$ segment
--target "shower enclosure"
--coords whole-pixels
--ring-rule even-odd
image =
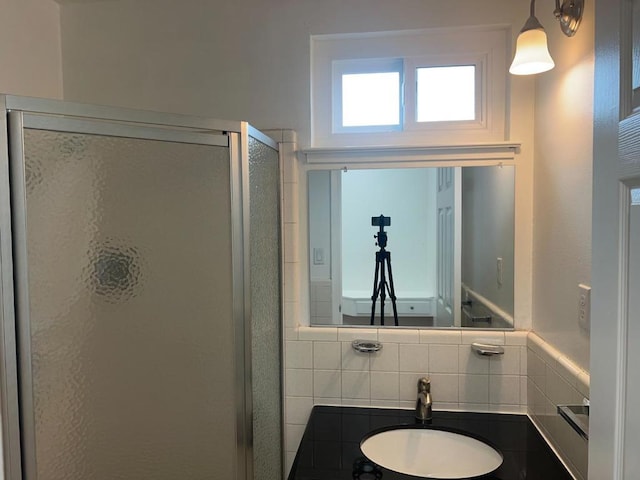
[[[145,479],[277,479],[282,475],[280,383],[280,169],[276,144],[249,124],[42,100],[2,96],[0,126],[0,252],[2,315],[2,421],[4,471],[6,480]]]

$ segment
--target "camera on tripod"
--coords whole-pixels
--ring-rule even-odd
[[[371,225],[373,226],[377,226],[382,227],[391,225],[391,218],[389,217],[385,217],[384,215],[380,215],[380,216],[371,217]]]
[[[377,239],[377,245],[381,247],[382,249],[386,248],[388,236],[384,229],[385,226],[391,226],[391,218],[381,215],[376,217],[371,217],[371,226],[378,226],[379,230],[378,234],[373,237]]]
[[[384,226],[391,226],[391,218],[382,215],[371,218],[371,225],[379,227],[378,233],[374,236],[380,249],[376,254],[376,266],[374,276],[373,294],[371,298],[372,302],[370,324],[374,325],[376,305],[379,297],[380,301],[380,319],[381,325],[384,325],[384,311],[386,298],[388,293],[392,303],[395,325],[398,326],[398,317],[396,303],[396,298],[391,267],[391,261],[390,252],[386,250],[387,240],[387,234],[384,230]]]

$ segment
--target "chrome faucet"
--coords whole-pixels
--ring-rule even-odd
[[[430,379],[426,377],[418,379],[417,390],[417,397],[415,413],[416,419],[423,421],[430,421],[432,418],[432,399],[430,389]]]

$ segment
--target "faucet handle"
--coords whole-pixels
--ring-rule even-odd
[[[431,421],[432,417],[432,400],[430,390],[430,379],[427,377],[423,377],[418,380],[418,389],[415,414],[416,419],[424,422],[427,421]]]
[[[430,391],[430,381],[429,377],[423,377],[418,380],[417,386],[418,392],[425,392],[425,393]]]

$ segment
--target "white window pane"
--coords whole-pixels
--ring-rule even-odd
[[[635,206],[636,205],[640,205],[640,188],[636,188],[631,190],[631,204]]]
[[[386,72],[382,73],[342,74],[342,126],[346,127],[392,125],[400,125],[400,72]]]
[[[429,67],[416,69],[417,87],[417,122],[454,121],[475,120],[476,116],[475,95],[475,66],[454,66],[452,67]]]

